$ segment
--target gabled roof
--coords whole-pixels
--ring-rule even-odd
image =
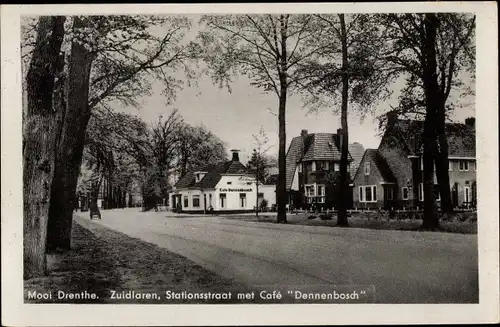
[[[349,152],[351,155],[353,160],[350,165],[350,175],[352,179],[355,175],[363,157],[365,150],[362,144],[356,142],[352,144],[349,144]]]
[[[338,148],[334,138],[334,134],[328,133],[317,133],[308,135],[310,139],[308,144],[306,140],[306,150],[304,155],[301,161],[316,160],[340,160],[341,154]]]
[[[336,134],[330,133],[312,133],[305,136],[306,137],[298,136],[293,138],[288,149],[286,157],[286,188],[290,190],[297,164],[302,161],[325,160],[340,161],[341,155]],[[348,160],[352,161],[353,159],[350,153],[348,151]]]
[[[414,120],[401,120],[397,119],[393,126],[389,127],[384,136],[389,142],[393,142],[392,145],[398,146],[407,151],[409,155],[414,154],[418,154],[421,152],[423,143],[422,138],[422,134],[424,125],[424,121]],[[475,157],[475,127],[461,123],[447,123],[445,126],[445,132],[447,136],[448,146],[448,157]]]
[[[365,162],[369,158],[375,165],[378,171],[379,171],[384,182],[395,182],[396,180],[393,173],[385,159],[380,153],[377,149],[367,149],[364,154],[363,159]],[[360,165],[357,173],[360,173],[360,171],[363,171],[363,167]]]
[[[288,190],[291,186],[297,163],[301,160],[303,152],[303,146],[302,137],[298,136],[293,138],[289,147],[286,157],[286,187]]]
[[[265,184],[266,185],[277,185],[279,176],[279,174],[272,174],[266,179]]]
[[[245,174],[249,173],[248,168],[238,161],[226,161],[213,165],[209,165],[197,170],[198,171],[203,171],[207,172],[203,178],[199,182],[195,182],[195,176],[193,172],[189,171],[176,183],[175,187],[179,189],[184,188],[192,187],[207,188],[214,188],[220,180],[223,174]]]

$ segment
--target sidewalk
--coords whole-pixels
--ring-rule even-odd
[[[40,278],[33,278],[24,282],[25,303],[164,303],[154,299],[128,300],[121,300],[111,299],[111,291],[122,292],[134,291],[138,293],[158,293],[162,295],[168,290],[179,292],[185,291],[194,292],[215,292],[230,289],[239,289],[243,290],[247,287],[209,271],[187,259],[157,246],[109,229],[92,221],[87,217],[82,217],[77,214],[73,223],[72,244],[72,250],[61,254],[52,255],[48,256],[48,276]],[[92,300],[57,300],[57,291],[62,291],[68,294],[85,292],[97,294],[98,299]],[[52,293],[52,300],[28,300],[28,292]],[[123,210],[125,214],[135,212],[131,210]],[[174,303],[184,303],[180,300]],[[198,303],[205,303],[201,299]]]

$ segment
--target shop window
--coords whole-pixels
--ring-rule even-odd
[[[199,208],[200,206],[200,196],[198,195],[193,195],[192,197],[193,207],[195,208]]]
[[[221,193],[220,196],[220,206],[221,208],[225,208],[226,206],[226,195],[225,193]]]
[[[246,208],[246,195],[245,193],[241,193],[239,194],[240,202],[240,207],[242,208]]]
[[[184,196],[183,201],[184,199],[184,208],[190,207],[189,206],[189,201],[188,196]]]
[[[365,186],[361,186],[360,189],[360,202],[376,202],[377,200],[376,187],[375,185],[369,185]]]
[[[408,200],[409,198],[409,192],[408,187],[402,187],[402,199],[404,200]]]

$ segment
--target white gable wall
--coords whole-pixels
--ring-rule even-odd
[[[213,199],[214,205],[213,204],[214,210],[219,211],[246,210],[253,210],[256,203],[256,191],[255,178],[243,175],[223,175],[218,184],[216,185],[214,194],[215,198]],[[240,194],[244,194],[246,199],[244,206],[242,208],[240,201]],[[221,194],[225,194],[226,199],[224,207],[221,207]]]

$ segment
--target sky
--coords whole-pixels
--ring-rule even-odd
[[[231,84],[232,92],[213,84],[209,76],[202,76],[198,81],[197,85],[187,86],[179,92],[171,105],[167,105],[165,97],[161,93],[162,87],[161,82],[152,81],[153,91],[151,95],[143,98],[138,108],[129,107],[117,109],[129,113],[139,115],[145,122],[156,122],[159,115],[168,116],[174,109],[178,109],[185,122],[194,125],[203,124],[226,143],[228,149],[240,149],[240,160],[246,162],[255,146],[252,135],[257,134],[262,126],[268,137],[270,148],[268,154],[277,156],[278,150],[278,121],[277,117],[278,99],[275,94],[264,94],[262,90],[252,87],[249,79],[245,76],[236,76]],[[324,108],[318,112],[310,113],[303,106],[300,97],[292,95],[287,101],[286,121],[287,149],[292,138],[299,135],[302,129],[306,129],[310,133],[320,132],[327,133],[335,133],[340,126],[340,115],[333,112],[333,108]],[[349,128],[349,143],[357,142],[362,144],[364,148],[377,148],[380,140],[380,132],[378,128],[377,116],[391,110],[391,106],[396,106],[399,93],[404,81],[400,80],[393,84],[393,96],[387,100],[378,104],[373,112],[363,118],[351,113],[348,120]],[[474,116],[474,106],[469,106],[464,109],[455,110],[451,117],[455,121],[463,121],[470,116]],[[196,26],[188,34],[187,38],[195,37]],[[457,98],[456,94],[452,93],[451,98]]]

